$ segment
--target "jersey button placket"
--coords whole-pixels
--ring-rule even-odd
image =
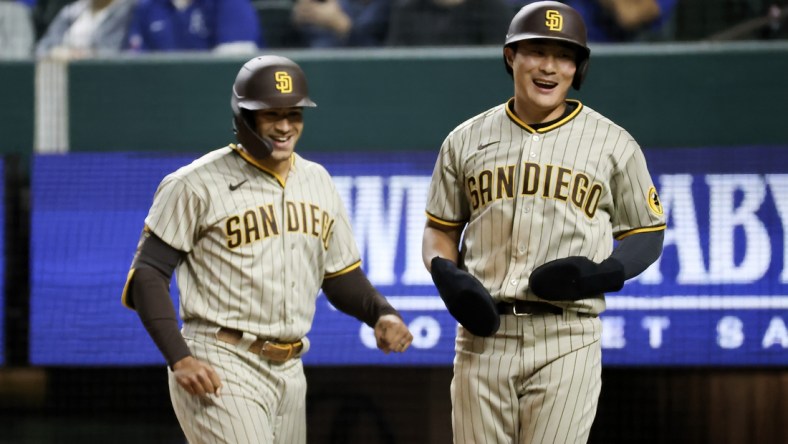
[[[527,222],[523,220],[522,213],[529,213],[530,203],[520,199],[514,199],[511,204],[515,207],[512,209],[513,227],[513,231],[510,239],[512,251],[508,269],[508,276],[504,283],[503,293],[509,295],[515,295],[519,292],[517,286],[521,284],[520,277],[520,270],[524,262],[522,257],[526,255],[528,250],[526,245],[519,240],[519,225]],[[524,144],[522,154],[527,159],[532,159],[537,157],[536,151],[538,148],[535,143],[539,140],[539,135],[534,135],[529,138],[524,139]],[[522,163],[518,168],[523,168]],[[522,169],[517,175],[522,174]]]
[[[531,146],[531,150],[529,156],[533,159],[537,157],[537,153],[536,150],[541,139],[540,135],[536,134],[534,134],[531,138],[532,142]]]
[[[297,243],[297,234],[289,232],[285,227],[279,242],[279,253],[284,261],[287,265],[282,268],[282,289],[284,294],[282,296],[282,320],[288,325],[293,322],[293,312],[291,307],[292,301],[298,300],[296,293],[296,283],[299,254],[293,246]],[[297,201],[296,196],[292,196],[291,188],[282,188],[282,213],[287,219],[287,201]]]

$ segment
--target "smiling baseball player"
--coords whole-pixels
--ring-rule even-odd
[[[215,150],[163,178],[156,192],[122,297],[124,304],[135,310],[169,365],[169,384],[173,408],[189,443],[306,443],[305,377],[300,357],[309,350],[307,335],[312,325],[317,294],[321,287],[332,305],[373,327],[378,347],[385,352],[404,352],[413,338],[394,308],[373,288],[360,268],[360,258],[343,205],[326,169],[293,153],[303,129],[303,108],[317,106],[309,97],[305,75],[299,66],[287,58],[270,55],[250,59],[240,70],[233,86],[232,107],[238,144]],[[175,269],[180,293],[181,335],[169,294],[169,280]]]
[[[446,137],[436,161],[427,204],[428,221],[424,231],[423,259],[448,310],[458,321],[452,390],[454,443],[586,443],[596,411],[601,383],[601,322],[597,315],[605,309],[604,292],[620,290],[626,280],[642,272],[660,256],[665,225],[664,214],[640,147],[629,133],[580,101],[566,99],[570,88],[581,88],[590,56],[583,19],[575,10],[559,2],[546,1],[527,4],[512,19],[503,49],[503,61],[514,82],[514,98],[462,123]],[[614,251],[613,238],[620,240]]]

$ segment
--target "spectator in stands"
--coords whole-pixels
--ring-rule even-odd
[[[578,10],[584,18],[587,28],[589,42],[622,42],[668,40],[673,40],[672,19],[678,0],[567,0],[562,2]],[[511,4],[517,9],[536,0],[510,0]]]
[[[20,2],[27,4],[31,9],[36,36],[36,40],[41,39],[51,23],[60,11],[66,6],[76,1],[74,0],[17,0]]]
[[[74,2],[76,0],[17,0],[21,3],[23,3],[30,7],[32,14],[36,40],[41,39],[57,14],[67,5]]]
[[[657,40],[668,40],[672,39],[670,24],[677,0],[573,0],[566,2],[577,9],[586,19],[589,41],[596,42],[623,42]]]
[[[305,46],[316,48],[321,47],[361,47],[380,46],[384,45],[387,34],[391,4],[391,0],[296,0],[293,9],[292,19],[295,26],[300,32]]]
[[[264,45],[257,16],[250,0],[138,0],[131,22],[128,38],[126,44],[127,49],[134,51],[191,51],[196,50],[207,51],[211,50],[222,53],[242,53],[253,52]]]
[[[24,4],[11,0],[2,0],[0,3],[0,58],[11,58],[30,57],[35,39],[30,8]]]
[[[61,8],[54,19],[48,26],[43,36],[36,45],[35,53],[37,57],[48,57],[62,59],[82,58],[115,53],[121,50],[126,32],[134,0],[77,0]]]
[[[391,46],[423,46],[432,45],[436,46],[457,45],[502,45],[505,39],[505,32],[513,15],[512,7],[504,0],[396,0],[392,8],[387,44]]]

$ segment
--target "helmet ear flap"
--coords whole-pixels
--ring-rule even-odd
[[[268,138],[260,135],[257,131],[253,111],[239,108],[239,112],[234,115],[233,122],[233,129],[237,139],[246,150],[256,158],[261,159],[269,156],[273,150],[273,144]]]
[[[572,85],[575,90],[579,90],[586,76],[590,60],[591,59],[587,57],[580,61],[577,65],[575,74]]]

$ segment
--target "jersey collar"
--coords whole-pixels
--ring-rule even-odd
[[[563,125],[570,121],[580,112],[583,107],[582,103],[577,100],[571,99],[566,99],[566,102],[571,102],[577,105],[575,109],[567,115],[561,118],[553,124],[537,129],[536,129],[524,122],[518,117],[515,114],[512,110],[514,98],[510,98],[505,105],[505,109],[508,117],[519,126],[521,127],[530,133],[545,133]]]
[[[276,179],[284,189],[285,184],[285,180],[279,175],[269,168],[262,164],[255,158],[239,146],[235,144],[230,144],[229,147],[249,163],[260,170],[269,174]],[[296,158],[295,154],[290,155],[291,169],[295,167],[295,162]]]

